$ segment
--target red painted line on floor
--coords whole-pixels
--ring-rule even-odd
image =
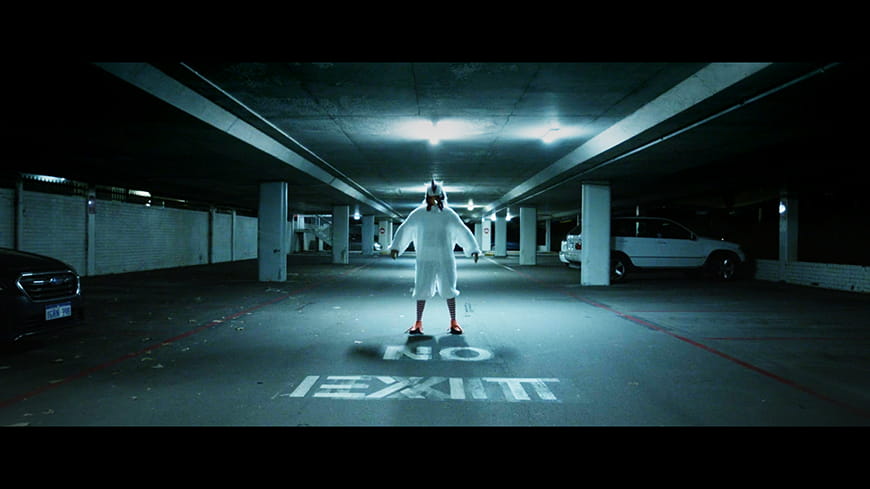
[[[857,338],[853,337],[704,337],[703,340],[730,341],[788,341],[792,340],[809,341],[844,341],[848,342],[857,341],[870,341],[870,337],[866,338],[860,337]]]
[[[693,340],[674,333],[643,319],[616,310],[606,305],[561,289],[556,289],[564,294],[595,307],[605,310],[630,321],[667,335],[708,352],[730,361],[745,368],[806,393],[818,399],[829,402],[861,416],[870,418],[870,412],[829,397],[802,385],[715,349]],[[500,265],[505,268],[545,287],[555,289],[552,285],[543,282],[521,271]]]
[[[0,401],[0,409],[19,402],[20,402],[56,388],[123,362],[130,359],[135,358],[206,330],[218,325],[238,318],[252,312],[277,303],[304,292],[315,289],[336,280],[345,275],[356,272],[373,263],[370,261],[357,267],[341,273],[336,277],[316,284],[312,284],[294,291],[263,302],[216,320],[209,321],[193,329],[146,347],[136,352],[130,353],[96,366],[79,372],[55,382],[42,386],[24,394]]]

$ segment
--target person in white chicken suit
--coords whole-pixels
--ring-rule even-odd
[[[454,247],[458,244],[462,249],[466,257],[473,257],[476,264],[481,251],[473,235],[454,210],[447,205],[447,198],[442,185],[433,181],[427,187],[424,203],[412,211],[407,218],[398,228],[392,241],[390,254],[393,259],[402,254],[413,241],[416,253],[416,264],[413,297],[416,301],[416,323],[406,332],[410,334],[423,334],[422,317],[426,302],[437,294],[446,299],[450,316],[449,332],[453,334],[462,334],[463,330],[456,320],[455,299],[460,293],[456,287],[457,277]]]

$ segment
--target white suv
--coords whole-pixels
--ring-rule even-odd
[[[611,219],[611,283],[623,280],[628,273],[636,270],[653,269],[698,269],[706,271],[721,280],[729,280],[735,277],[739,267],[746,259],[744,253],[738,244],[699,236],[691,230],[681,224],[666,218],[644,217],[617,217]],[[580,265],[580,256],[582,245],[581,228],[579,224],[569,232],[565,241],[561,242],[560,260],[569,265]]]

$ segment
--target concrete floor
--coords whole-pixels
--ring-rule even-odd
[[[352,257],[349,266],[332,265],[327,255],[293,255],[287,283],[258,283],[255,261],[84,278],[88,320],[81,327],[25,341],[0,352],[0,426],[869,426],[870,418],[870,296],[749,280],[725,284],[677,273],[648,274],[612,287],[580,287],[578,270],[565,267],[553,255],[539,255],[537,267],[518,266],[516,257],[482,258],[479,264],[460,256],[457,315],[467,334],[449,336],[447,307],[440,297],[428,303],[424,314],[425,336],[409,337],[403,333],[414,321],[413,257]]]

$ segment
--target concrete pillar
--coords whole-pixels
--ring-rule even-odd
[[[230,239],[230,257],[231,261],[236,261],[236,247],[235,247],[237,236],[237,212],[234,208],[231,212]]]
[[[85,274],[91,276],[96,274],[96,207],[97,203],[96,196],[96,189],[95,185],[89,185],[86,206],[86,267]]]
[[[286,281],[287,275],[287,255],[288,251],[287,236],[288,184],[284,182],[262,182],[260,186],[258,222],[258,256],[259,280],[281,282]]]
[[[519,265],[536,265],[537,241],[537,230],[536,209],[529,207],[520,207],[520,242]]]
[[[216,207],[212,205],[209,209],[208,224],[208,249],[207,251],[208,259],[207,263],[211,264],[214,263],[215,257],[216,240],[215,223],[217,216],[217,211]]]
[[[362,217],[361,236],[362,255],[369,256],[374,253],[373,247],[375,234],[374,217],[373,215],[367,215]]]
[[[492,220],[487,217],[483,217],[481,220],[482,233],[480,245],[482,252],[486,253],[492,249]]]
[[[551,242],[552,222],[552,218],[547,218],[545,221],[545,239],[544,250],[549,252],[551,248]]]
[[[596,286],[601,285],[610,286],[610,255],[611,249],[610,242],[611,194],[609,184],[591,183],[583,183],[581,190],[581,229],[582,241],[581,258],[581,285]]]
[[[378,239],[381,246],[382,251],[387,251],[392,242],[393,232],[393,222],[388,219],[384,219],[379,221],[378,228]]]
[[[779,253],[778,253],[780,273],[780,279],[783,280],[785,276],[785,270],[787,263],[798,261],[798,226],[799,208],[797,195],[782,191],[780,196],[779,211]]]
[[[332,255],[334,264],[349,264],[349,219],[350,217],[349,208],[346,204],[341,206],[334,206],[333,211],[332,234]]]
[[[482,250],[483,234],[483,221],[478,222],[472,222],[473,228],[473,232],[475,240],[478,245]]]
[[[495,229],[495,242],[494,255],[497,257],[506,257],[507,255],[506,245],[507,239],[507,228],[506,213],[496,214]]]

